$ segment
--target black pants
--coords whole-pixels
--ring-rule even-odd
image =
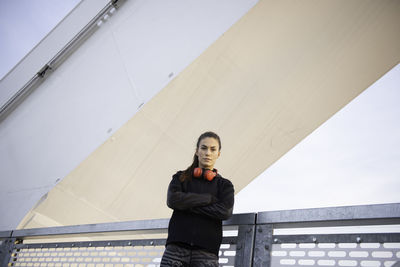
[[[218,256],[212,253],[205,250],[199,249],[190,249],[186,248],[173,244],[168,244],[162,258],[160,267],[218,267]]]

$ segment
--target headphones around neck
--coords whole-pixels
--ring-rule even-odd
[[[204,169],[198,167],[193,170],[193,176],[196,178],[201,178],[201,177],[209,181],[212,181],[217,174],[217,170],[215,169],[212,170]]]

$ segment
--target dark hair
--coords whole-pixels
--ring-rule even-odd
[[[195,152],[192,164],[184,171],[182,173],[179,178],[181,182],[185,181],[186,180],[190,180],[192,176],[194,169],[198,167],[199,163],[198,157]],[[209,131],[207,131],[199,136],[199,137],[196,144],[196,153],[198,149],[201,141],[201,140],[208,137],[216,139],[218,141],[219,149],[220,151],[221,149],[221,142],[220,138],[216,133]]]

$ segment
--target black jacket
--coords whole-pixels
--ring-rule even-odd
[[[222,220],[228,219],[232,214],[234,199],[234,188],[231,182],[218,174],[211,182],[201,178],[193,178],[188,181],[180,182],[179,178],[182,172],[177,172],[173,177],[169,185],[167,197],[167,206],[174,210],[169,223],[167,244],[172,243],[177,243],[196,248],[203,248],[217,255],[222,239]]]

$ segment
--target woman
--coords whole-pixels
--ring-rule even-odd
[[[161,267],[172,266],[218,266],[218,254],[222,239],[222,220],[228,219],[232,214],[234,199],[234,189],[232,183],[220,175],[214,167],[215,162],[220,157],[221,143],[219,136],[212,132],[205,132],[198,138],[193,162],[185,171],[179,171],[174,175],[168,187],[167,202],[168,207],[174,210],[169,223],[168,234],[165,251],[161,263]]]

